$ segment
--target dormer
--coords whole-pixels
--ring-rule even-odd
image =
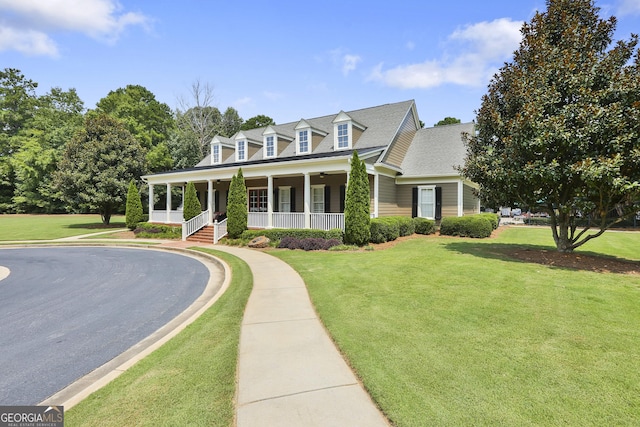
[[[212,139],[210,144],[211,152],[211,165],[222,164],[226,158],[228,158],[234,150],[234,147],[227,138],[216,136]]]
[[[347,114],[343,111],[341,111],[332,122],[334,126],[334,151],[352,149],[355,144],[365,129],[366,127],[356,122]]]
[[[261,142],[253,139],[241,131],[236,135],[234,139],[235,143],[235,162],[241,162],[249,160],[262,146]]]
[[[328,134],[328,133],[312,127],[305,119],[301,119],[295,128],[295,134],[296,154],[300,155],[307,154],[311,154],[323,138],[324,139]]]
[[[273,158],[277,157],[294,139],[289,136],[278,134],[274,128],[270,125],[264,130],[263,135],[263,159]]]

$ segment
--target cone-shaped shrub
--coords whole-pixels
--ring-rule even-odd
[[[139,194],[135,181],[136,180],[131,180],[128,190],[127,197],[125,213],[125,219],[126,225],[130,230],[134,230],[139,222],[141,222],[144,220],[142,203]]]
[[[189,182],[186,187],[184,203],[183,210],[183,217],[186,222],[193,218],[197,216],[202,213],[202,208],[197,196],[197,192],[195,186],[193,182]]]
[[[227,206],[227,229],[229,237],[234,239],[240,237],[243,232],[247,229],[248,220],[247,201],[247,191],[241,168],[239,169],[237,175],[234,175],[231,181],[229,192],[229,198]]]
[[[368,178],[364,161],[360,161],[356,151],[354,151],[351,161],[351,167],[346,195],[344,217],[345,215],[345,243],[363,246],[369,243],[370,235],[370,195]]]

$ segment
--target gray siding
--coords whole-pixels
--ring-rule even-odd
[[[464,214],[467,215],[479,213],[478,210],[478,201],[477,197],[473,193],[473,188],[467,185],[464,185],[463,194],[463,198]]]
[[[383,161],[388,164],[400,167],[417,131],[415,127],[415,122],[412,109],[405,118],[399,129],[398,133],[395,137]]]
[[[396,187],[394,178],[384,176],[380,176],[379,179],[379,201],[378,199],[379,216],[391,216],[402,215],[402,210],[398,206],[397,202]]]

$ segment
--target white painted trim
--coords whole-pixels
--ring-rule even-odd
[[[418,187],[417,213],[418,217],[424,217],[428,219],[435,219],[436,207],[437,202],[436,197],[436,185],[423,185]],[[433,190],[433,211],[431,216],[422,216],[421,190]]]
[[[374,218],[378,218],[379,214],[379,175],[376,171],[373,175],[374,175]]]
[[[311,224],[310,217],[310,175],[307,171],[304,174],[304,220],[305,228],[310,228]]]
[[[458,182],[458,216],[460,217],[464,215],[464,204],[463,206],[464,200],[463,181],[461,180],[459,181]]]
[[[267,203],[268,223],[268,228],[273,228],[273,175],[268,175],[267,180],[268,178],[267,193],[268,191],[267,198]]]

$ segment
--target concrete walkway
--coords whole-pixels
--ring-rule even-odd
[[[247,305],[241,329],[237,399],[237,427],[270,426],[385,426],[389,425],[358,381],[330,339],[318,318],[311,304],[306,287],[300,276],[286,263],[268,254],[258,251],[221,245],[215,245],[215,249],[233,254],[248,263],[254,276],[254,286]]]

